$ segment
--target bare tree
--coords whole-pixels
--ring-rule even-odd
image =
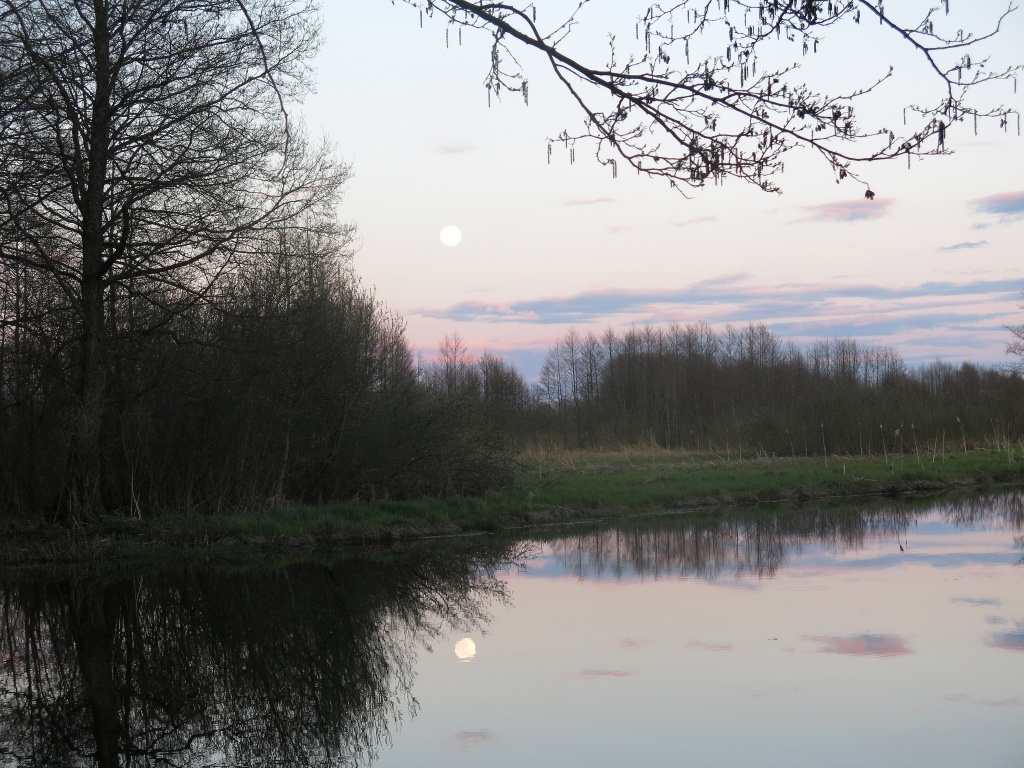
[[[583,430],[570,431],[578,412],[571,395],[570,340],[558,339],[548,351],[540,381],[546,389],[546,407],[535,410],[534,431],[538,440],[548,437],[560,438],[566,446],[608,449],[641,442],[671,448],[693,448],[726,451],[739,443],[741,450],[784,455],[834,453],[885,453],[894,441],[927,439],[936,453],[946,433],[957,436],[961,445],[984,444],[994,436],[1005,443],[1024,428],[1024,381],[1019,374],[964,363],[956,367],[942,362],[918,368],[910,367],[894,348],[862,346],[850,339],[819,339],[804,349],[785,343],[763,324],[713,331],[705,322],[681,326],[631,328],[620,337],[610,330],[603,336],[604,347],[614,350],[614,357],[602,366],[596,386],[596,400],[583,402]],[[586,388],[588,340],[583,342],[583,384]]]
[[[630,30],[636,40],[626,42],[609,31],[607,62],[596,64],[570,52],[584,25],[586,0],[580,0],[567,18],[542,17],[536,3],[456,0],[406,0],[428,17],[439,16],[452,25],[486,30],[492,37],[490,65],[484,83],[490,97],[513,91],[528,100],[529,82],[515,55],[524,49],[538,50],[584,116],[582,131],[563,131],[550,145],[560,141],[573,159],[579,140],[595,142],[597,159],[616,174],[620,162],[647,175],[667,179],[673,187],[693,188],[734,176],[768,191],[779,191],[775,180],[787,151],[800,146],[816,150],[838,180],[856,176],[856,163],[947,152],[947,133],[958,123],[977,127],[978,120],[993,119],[1005,129],[1016,112],[1004,106],[976,104],[974,97],[989,98],[979,86],[998,80],[1014,80],[1021,65],[990,66],[982,45],[996,34],[1014,6],[1010,5],[981,33],[966,32],[962,21],[950,19],[950,0],[933,7],[866,0],[684,0],[648,6]],[[907,103],[902,115],[890,114],[880,125],[861,125],[857,108],[895,74],[893,68],[878,60],[877,51],[913,54],[930,75],[935,97],[931,103]],[[800,61],[827,45],[842,41],[858,45],[847,53],[852,69],[864,74],[862,84],[835,94],[819,91],[802,72]],[[914,98],[928,91],[928,83],[915,83]],[[975,5],[963,3],[962,14],[976,13]],[[867,38],[873,25],[883,37]]]
[[[1008,342],[1006,352],[1008,354],[1017,356],[1019,359],[1010,366],[1019,372],[1024,373],[1024,324],[1013,326],[1006,326],[1012,335],[1010,342]],[[1024,309],[1024,303],[1021,303],[1021,309]]]
[[[113,326],[118,307],[131,300],[150,308],[146,327],[132,327],[133,335],[154,333],[177,313],[214,294],[219,279],[258,248],[264,233],[281,228],[307,210],[330,204],[346,175],[325,146],[311,147],[287,109],[307,89],[309,59],[318,46],[314,6],[273,0],[0,0],[0,266],[23,266],[46,276],[74,308],[77,326],[77,378],[67,419],[70,432],[64,515],[73,522],[89,519],[102,511],[103,431],[110,398],[108,389]]]

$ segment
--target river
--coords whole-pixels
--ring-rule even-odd
[[[367,553],[334,553],[261,562],[130,570],[17,571],[0,577],[0,764],[14,766],[100,765],[261,766],[373,765],[378,766],[624,766],[1021,766],[1024,745],[1024,494],[757,510],[712,515],[670,514],[534,532],[527,538],[465,537]]]

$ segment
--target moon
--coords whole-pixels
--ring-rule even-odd
[[[462,232],[457,226],[451,225],[447,225],[440,230],[440,241],[446,246],[452,247],[456,246],[461,242],[462,236]]]
[[[457,642],[454,647],[454,651],[460,662],[467,662],[473,659],[476,654],[476,645],[473,639],[468,637],[464,637]]]

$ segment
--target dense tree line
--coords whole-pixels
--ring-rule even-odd
[[[547,352],[538,387],[537,421],[565,447],[605,447],[643,443],[666,447],[783,455],[860,454],[961,449],[971,445],[1016,442],[1024,431],[1024,379],[1017,373],[964,363],[958,366],[940,361],[912,368],[890,347],[865,346],[851,339],[822,339],[804,348],[785,342],[761,323],[717,332],[702,323],[636,328],[619,335],[611,330],[599,337],[570,330]]]
[[[311,501],[482,492],[509,479],[509,446],[502,429],[509,417],[491,406],[506,381],[522,382],[505,362],[488,357],[477,363],[459,355],[417,368],[404,337],[404,323],[352,274],[349,263],[349,231],[321,222],[270,234],[201,301],[189,301],[184,287],[168,286],[155,308],[152,295],[133,292],[130,284],[109,290],[105,334],[109,364],[105,394],[110,406],[100,434],[103,508],[133,513],[253,507],[284,499]],[[34,270],[5,266],[0,276],[0,504],[5,510],[52,514],[60,508],[70,469],[78,366],[74,309],[64,295]],[[179,309],[169,317],[164,308],[174,305]]]

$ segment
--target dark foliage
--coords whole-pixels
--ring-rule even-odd
[[[482,493],[509,480],[510,465],[503,424],[490,416],[480,395],[464,390],[450,392],[419,379],[403,335],[405,325],[348,271],[348,231],[321,224],[270,237],[218,284],[215,292],[166,319],[144,297],[110,293],[108,336],[111,360],[105,393],[109,406],[102,430],[102,497],[105,508],[131,514],[263,506],[285,499],[303,501]],[[70,435],[63,416],[74,404],[74,324],[66,319],[71,310],[33,271],[8,269],[0,283],[0,304],[10,322],[0,333],[0,456],[3,460],[0,504],[29,516],[58,509],[65,484]]]

